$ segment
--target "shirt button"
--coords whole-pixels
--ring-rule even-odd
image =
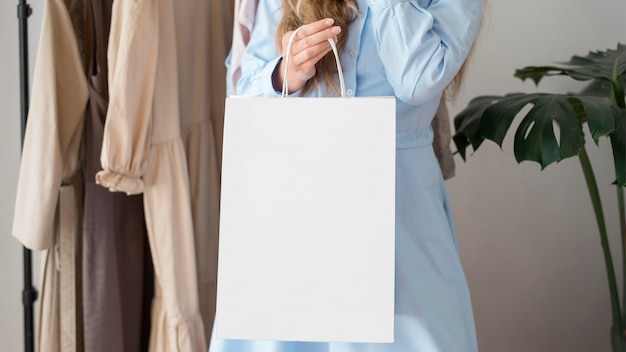
[[[354,57],[357,56],[358,52],[358,50],[354,49],[350,51],[350,55]]]
[[[354,93],[352,89],[348,89],[347,88],[346,93],[348,96],[352,96]]]

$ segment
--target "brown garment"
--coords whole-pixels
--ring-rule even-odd
[[[86,352],[114,351],[123,352],[139,352],[148,350],[150,323],[150,305],[153,288],[152,267],[144,217],[142,197],[110,192],[106,189],[95,184],[95,175],[100,169],[100,155],[108,103],[107,50],[113,0],[88,0],[93,26],[93,32],[89,75],[89,107],[86,114],[84,136],[85,210],[83,224],[83,268],[84,340]],[[149,301],[144,305],[144,297]]]
[[[455,161],[450,147],[451,137],[451,127],[449,117],[449,113],[446,102],[445,97],[442,97],[437,111],[433,119],[432,124],[433,131],[434,133],[433,146],[434,151],[439,163],[443,176],[445,180],[452,178],[455,174]]]
[[[67,352],[82,351],[80,284],[80,232],[83,184],[80,170],[79,153],[83,124],[83,116],[88,94],[87,84],[79,50],[79,43],[73,23],[81,24],[80,0],[48,0],[45,5],[41,35],[33,78],[32,96],[21,164],[12,234],[29,249],[46,250],[44,254],[37,342],[37,349],[41,352]]]
[[[80,57],[85,58],[88,52],[88,46],[90,45],[88,35],[87,36],[89,24],[87,20],[87,0],[64,0],[67,7],[77,41]]]

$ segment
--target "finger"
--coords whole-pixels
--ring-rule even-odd
[[[332,50],[328,42],[324,43],[321,43],[313,49],[302,52],[297,55],[292,55],[289,61],[289,72],[293,72],[300,76],[312,76],[315,72],[315,64],[327,54]]]
[[[315,56],[310,58],[306,61],[302,63],[294,69],[290,71],[290,77],[296,77],[300,79],[307,80],[311,78],[315,75],[316,69],[315,64],[323,57],[329,53],[331,49],[329,47],[328,49],[319,53]]]
[[[304,51],[321,43],[327,43],[329,39],[334,39],[341,32],[341,28],[338,26],[334,26],[324,30],[302,38],[295,42],[292,47],[292,52],[297,55],[299,52]]]
[[[296,39],[300,39],[321,31],[330,27],[334,24],[334,19],[330,18],[326,18],[321,20],[320,20],[303,26],[296,37]]]
[[[298,53],[292,53],[291,57],[291,61],[295,66],[299,66],[312,59],[322,56],[322,57],[331,50],[331,47],[327,40],[314,46],[310,47],[305,50],[301,51]]]
[[[306,66],[309,65],[313,66],[329,53],[332,49],[329,44],[327,49],[321,52],[320,52],[315,56],[310,58],[309,60],[302,63],[302,66]]]

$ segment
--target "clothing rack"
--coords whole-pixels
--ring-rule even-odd
[[[23,148],[29,104],[29,87],[28,50],[28,18],[32,13],[32,9],[26,0],[19,0],[17,8],[17,14],[19,21],[19,40],[20,62],[20,84],[21,106],[21,144]],[[24,288],[22,292],[22,303],[24,307],[24,348],[26,352],[34,352],[34,328],[33,307],[38,295],[38,291],[32,285],[32,265],[31,250],[23,246],[23,266]]]

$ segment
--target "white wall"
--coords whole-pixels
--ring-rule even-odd
[[[448,183],[465,268],[473,298],[480,350],[489,352],[566,351],[609,351],[609,330],[611,319],[607,280],[595,219],[578,159],[572,158],[541,171],[538,164],[530,163],[516,164],[510,135],[502,151],[496,144],[488,141],[464,163],[458,157],[457,176]],[[470,98],[480,95],[535,90],[533,82],[524,83],[513,77],[514,69],[530,65],[544,65],[567,60],[574,54],[584,55],[590,50],[616,48],[617,42],[626,43],[626,2],[619,0],[582,1],[578,0],[491,0],[486,22],[465,85],[454,108],[455,113],[465,107]],[[614,174],[610,145],[605,138],[598,149],[591,141],[587,146],[600,188],[615,257],[621,258],[616,193],[612,185]],[[581,84],[571,84],[567,78],[550,78],[541,83],[538,90],[553,92],[577,91]],[[621,261],[616,261],[621,279]]]
[[[570,159],[541,171],[536,164],[516,165],[509,137],[502,152],[494,143],[487,142],[464,164],[459,158],[456,177],[448,182],[464,265],[472,293],[480,350],[485,352],[609,351],[610,314],[606,276],[593,213],[577,159]],[[515,68],[567,60],[573,54],[585,54],[588,50],[615,48],[617,41],[626,42],[626,3],[622,0],[600,0],[592,2],[577,0],[491,0],[488,17],[464,86],[452,111],[459,112],[473,96],[535,90],[531,83],[524,83],[512,77]],[[19,89],[16,2],[0,2],[0,165],[0,310],[0,351],[22,351],[21,252],[19,244],[9,235],[13,210],[19,162]],[[600,186],[615,256],[619,248],[616,196],[612,185],[613,167],[609,144],[603,141],[598,149],[591,143],[588,147]],[[30,21],[31,72],[43,11],[43,0],[30,0],[35,12]],[[573,91],[581,87],[560,77],[543,82],[539,89],[546,91]]]

